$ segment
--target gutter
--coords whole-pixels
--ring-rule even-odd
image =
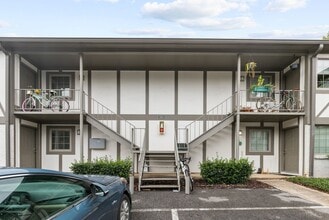
[[[314,150],[315,134],[314,136],[315,130],[315,111],[316,87],[316,83],[317,77],[315,73],[316,71],[313,59],[324,49],[324,44],[319,44],[318,48],[313,54],[309,55],[308,61],[309,63],[311,78],[310,86],[311,90],[310,103],[310,141],[309,170],[309,175],[312,176],[314,175]]]
[[[313,53],[312,58],[316,57],[324,48],[324,44],[320,44],[317,50]]]

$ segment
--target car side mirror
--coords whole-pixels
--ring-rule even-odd
[[[105,196],[108,192],[108,190],[104,190],[103,187],[95,183],[94,182],[91,186],[91,190],[93,195],[98,196]]]

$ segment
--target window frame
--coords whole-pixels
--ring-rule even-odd
[[[322,58],[318,58],[317,61],[316,69],[317,67],[316,76],[316,89],[319,90],[329,90],[329,86],[327,87],[319,87],[319,79],[318,81],[319,75],[323,75],[322,76],[323,79],[325,75],[328,75],[328,79],[329,77],[329,71],[328,74],[319,74],[318,69],[319,60],[320,61],[327,61],[328,63],[328,68],[327,68],[324,70],[329,69],[329,59]],[[329,79],[327,82],[328,86],[329,84]],[[322,81],[325,82],[327,81]]]
[[[47,152],[45,153],[50,154],[68,154],[70,155],[75,154],[75,127],[73,126],[47,126]],[[54,130],[66,130],[70,131],[70,149],[52,149],[52,131]]]
[[[329,153],[329,146],[329,145],[324,144],[327,146],[328,146],[327,148],[323,147],[321,147],[317,146],[317,141],[321,140],[321,138],[319,138],[318,134],[319,130],[317,129],[322,128],[326,128],[327,132],[328,131],[325,135],[327,137],[328,137],[327,139],[323,139],[327,142],[329,142],[329,130],[329,126],[327,125],[317,125],[316,127],[315,125],[314,140],[314,155],[317,156],[326,156],[326,158]],[[321,149],[322,148],[326,149],[326,152],[318,152],[319,148]]]
[[[274,155],[274,127],[246,127],[246,155]],[[251,151],[250,140],[251,142],[250,137],[251,133],[253,130],[268,131],[269,133],[269,139],[267,144],[268,144],[269,151]]]
[[[57,72],[53,72],[51,71],[46,73],[46,81],[47,89],[50,89],[59,90],[59,88],[52,88],[52,77],[56,76],[69,77],[70,83],[69,81],[70,88],[69,92],[69,96],[66,96],[69,100],[74,101],[75,97],[75,77],[75,72],[61,72],[63,71]],[[64,87],[63,89],[65,89]]]

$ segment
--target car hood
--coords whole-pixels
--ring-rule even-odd
[[[105,186],[109,185],[114,182],[120,180],[120,178],[116,176],[99,175],[83,175],[83,177],[88,179],[89,181],[94,182],[101,184]]]

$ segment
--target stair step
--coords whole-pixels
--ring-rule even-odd
[[[176,165],[166,165],[152,164],[145,164],[144,167],[152,167],[156,168],[154,167],[161,168],[176,168]]]
[[[143,189],[152,189],[161,188],[165,189],[166,188],[178,188],[178,185],[141,185],[140,188]]]
[[[151,178],[142,178],[142,181],[177,181],[177,177],[153,177]]]
[[[157,160],[159,159],[155,160],[151,160],[147,159],[149,160],[145,160],[145,162],[149,162],[160,163],[171,163],[169,162],[173,163],[176,161],[174,160],[164,160],[166,159],[162,160]]]
[[[168,155],[160,154],[162,155],[158,154],[160,155],[156,154],[152,154],[154,155],[145,155],[145,158],[175,158],[175,155]]]

